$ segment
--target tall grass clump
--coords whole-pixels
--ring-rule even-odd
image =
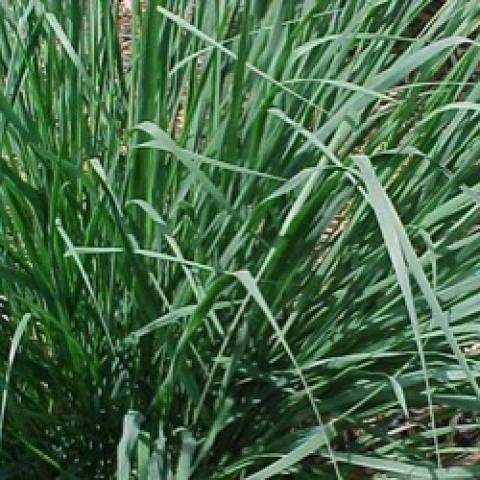
[[[480,83],[479,0],[201,0],[133,0],[131,16],[115,0],[19,0],[0,3],[0,252],[1,336],[0,479],[49,479],[313,479],[398,478],[443,479],[478,479],[478,431],[480,356]]]

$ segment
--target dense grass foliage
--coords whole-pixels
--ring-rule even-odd
[[[132,2],[130,54],[125,56],[125,25],[120,29],[116,0],[19,0],[1,3],[0,44],[0,235],[1,353],[0,477],[32,479],[177,479],[368,478],[385,471],[385,478],[458,479],[478,478],[480,469],[458,454],[477,454],[480,363],[480,214],[480,86],[478,82],[480,7],[478,0],[201,0],[152,0]]]

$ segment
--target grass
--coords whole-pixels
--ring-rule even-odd
[[[478,450],[480,270],[479,215],[480,193],[480,88],[478,83],[480,7],[476,0],[448,0],[426,21],[424,14],[436,1],[278,0],[151,0],[133,3],[131,62],[122,53],[117,2],[21,0],[0,4],[0,136],[0,292],[4,297],[0,350],[2,358],[1,478],[160,479],[374,478],[463,479],[479,477]]]

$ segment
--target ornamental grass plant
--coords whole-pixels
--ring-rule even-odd
[[[0,356],[0,479],[234,480],[293,479],[479,479],[480,341],[480,83],[479,0],[161,0],[131,1],[131,14],[115,0],[3,0],[0,4],[0,273],[1,315]]]

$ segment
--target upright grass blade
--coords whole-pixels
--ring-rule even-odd
[[[25,330],[30,320],[31,316],[30,314],[25,314],[16,328],[11,344],[8,360],[8,364],[2,390],[2,400],[0,414],[0,452],[2,447],[4,427],[5,415],[7,406],[8,390],[13,368],[13,364]]]
[[[117,474],[118,480],[129,480],[131,473],[131,456],[137,441],[140,431],[140,424],[142,420],[142,415],[138,412],[132,411],[125,414],[122,437],[118,445],[117,460]]]
[[[240,271],[233,274],[242,284],[258,305],[265,315],[273,328],[278,338],[291,361],[307,395],[313,411],[319,425],[323,432],[323,437],[327,447],[337,478],[342,478],[335,459],[328,435],[311,390],[303,373],[277,323],[257,285],[255,280],[248,271]]]
[[[368,202],[374,210],[397,277],[399,285],[405,300],[405,304],[410,318],[416,344],[418,350],[425,383],[425,390],[427,395],[431,426],[433,433],[438,465],[441,466],[441,461],[438,446],[438,439],[436,435],[436,428],[433,407],[428,369],[422,339],[422,334],[415,307],[411,284],[410,285],[409,274],[402,249],[400,240],[396,231],[393,208],[379,182],[367,157],[354,157],[355,161],[361,172],[363,178],[367,187]]]

